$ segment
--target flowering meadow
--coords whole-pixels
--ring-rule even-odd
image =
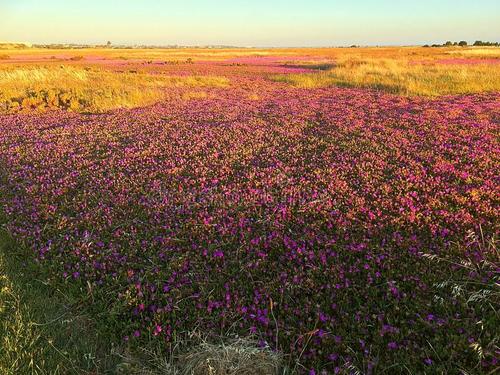
[[[227,60],[164,65],[146,64],[142,69],[158,75],[210,75],[227,78],[228,86],[168,87],[165,98],[152,106],[95,113],[80,113],[61,110],[11,113],[0,115],[0,197],[11,234],[32,253],[52,281],[63,287],[81,287],[103,306],[111,328],[120,336],[120,345],[136,347],[152,342],[167,346],[196,331],[207,337],[255,337],[263,347],[281,352],[290,371],[307,374],[404,373],[493,373],[498,365],[498,298],[491,298],[490,309],[438,284],[459,280],[480,284],[498,280],[498,253],[466,236],[471,232],[498,235],[500,134],[500,92],[495,92],[427,98],[399,96],[371,89],[329,87],[301,88],[271,79],[274,74],[300,73],[308,69],[278,63],[279,59],[236,58]],[[485,260],[497,265],[487,270],[459,265],[479,264]]]

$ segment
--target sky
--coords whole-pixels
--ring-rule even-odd
[[[364,45],[410,45],[463,40],[471,42],[477,40],[500,41],[500,0],[177,0],[0,0],[0,41],[42,43],[104,43],[109,40],[114,44],[185,45],[225,45],[262,47]]]

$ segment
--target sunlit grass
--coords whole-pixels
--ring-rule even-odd
[[[30,58],[40,60],[49,59],[53,56],[58,59],[69,60],[76,56],[82,56],[85,62],[96,58],[112,60],[116,59],[131,60],[138,59],[160,61],[184,61],[189,58],[195,61],[203,60],[218,61],[236,57],[275,56],[287,57],[291,59],[295,56],[305,56],[327,58],[399,58],[408,57],[414,59],[446,57],[450,54],[474,57],[500,57],[500,47],[453,47],[433,48],[411,47],[374,47],[352,48],[291,48],[269,49],[245,48],[223,48],[217,49],[195,48],[165,48],[143,49],[139,48],[129,49],[88,48],[78,49],[19,48],[9,48],[1,49],[0,45],[1,54],[9,55],[11,59],[22,58]]]
[[[432,64],[413,64],[404,59],[364,58],[350,58],[339,61],[333,68],[323,72],[285,75],[277,75],[273,79],[280,82],[285,82],[297,87],[308,88],[337,86],[346,87],[357,87],[379,89],[396,94],[432,96],[496,91],[500,91],[500,66],[495,64],[456,65]]]
[[[143,49],[139,48],[129,49],[116,49],[96,48],[74,49],[56,49],[34,48],[28,48],[26,49],[0,49],[1,53],[9,55],[13,58],[29,56],[38,59],[49,59],[53,56],[59,59],[64,59],[69,60],[75,56],[80,56],[87,61],[97,57],[101,59],[113,60],[117,59],[130,60],[138,59],[142,60],[165,61],[184,61],[191,57],[194,61],[201,60],[219,61],[230,58],[239,57],[257,56],[292,55],[303,53],[298,49],[282,49],[276,50],[237,48],[224,48],[216,49],[194,48],[157,48]]]
[[[133,71],[121,72],[103,69],[77,66],[48,66],[5,66],[0,69],[0,108],[4,111],[13,111],[21,109],[42,109],[60,108],[78,111],[101,112],[116,108],[131,108],[149,105],[162,99],[170,87],[226,87],[229,83],[226,78],[213,76],[192,76],[178,77],[144,73]]]
[[[448,54],[466,56],[472,56],[476,58],[478,57],[493,58],[500,58],[500,48],[496,47],[486,47],[482,48],[476,47],[477,48],[465,49],[457,49],[447,52]]]

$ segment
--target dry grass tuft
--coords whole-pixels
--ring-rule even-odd
[[[154,351],[142,349],[138,357],[129,353],[121,356],[123,360],[116,370],[117,374],[151,375],[276,375],[286,373],[282,367],[283,357],[267,348],[260,348],[255,340],[239,338],[226,343],[215,344],[206,342],[191,348],[187,346],[188,351],[182,354],[176,354],[182,350],[186,350],[186,345],[175,347],[171,353],[165,355],[161,349]]]
[[[182,364],[182,375],[275,375],[280,372],[282,361],[281,355],[266,348],[262,349],[258,347],[256,342],[246,339],[239,339],[227,344],[223,344],[217,345],[205,343],[194,349],[179,359]]]

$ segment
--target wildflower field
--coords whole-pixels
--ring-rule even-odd
[[[279,356],[279,373],[318,374],[485,374],[498,372],[499,342],[499,259],[496,243],[500,197],[500,69],[498,48],[483,48],[485,55],[469,52],[475,49],[369,49],[134,51],[107,50],[59,51],[6,50],[0,64],[0,197],[6,230],[28,259],[34,259],[47,284],[65,291],[90,308],[92,319],[102,323],[115,345],[131,351],[153,346],[166,356],[182,345],[250,337],[258,347]],[[86,371],[98,371],[98,360],[88,363]]]

